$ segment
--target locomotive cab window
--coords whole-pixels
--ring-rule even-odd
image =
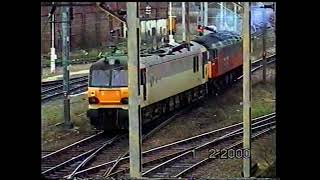
[[[111,85],[115,87],[119,87],[128,86],[128,78],[127,71],[122,69],[123,70],[112,70],[112,78]]]
[[[128,74],[127,69],[125,69],[122,67],[115,67],[117,68],[110,69],[104,70],[106,69],[94,69],[90,71],[90,78],[89,85],[92,87],[127,87],[128,85]]]
[[[199,71],[199,60],[198,56],[194,56],[196,57],[193,57],[193,71],[194,73]]]
[[[202,78],[205,78],[205,64],[206,64],[208,60],[207,56],[207,52],[203,52],[202,55]]]
[[[147,94],[146,87],[146,69],[141,69],[141,85],[143,85],[143,100],[146,100],[146,92]]]
[[[110,86],[110,72],[108,69],[107,71],[103,70],[92,70],[90,73],[90,86],[95,87],[99,87]]]
[[[216,58],[217,56],[217,51],[215,48],[214,50],[210,50],[209,53],[209,59],[212,60]]]

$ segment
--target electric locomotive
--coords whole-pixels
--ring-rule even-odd
[[[236,34],[228,32],[215,32],[197,38],[188,44],[184,43],[178,46],[162,48],[156,52],[148,54],[141,54],[140,59],[140,103],[142,124],[147,124],[155,120],[163,115],[185,106],[205,97],[209,94],[219,92],[220,89],[230,84],[241,74],[242,58],[242,49],[241,38]],[[90,119],[92,125],[98,129],[109,130],[128,129],[128,123],[128,85],[127,54],[117,54],[100,60],[90,66],[88,91],[89,107],[87,115]]]

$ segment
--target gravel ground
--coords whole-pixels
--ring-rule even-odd
[[[94,131],[91,126],[87,117],[86,118],[86,113],[88,105],[86,94],[71,98],[70,105],[71,103],[71,113],[70,111],[71,120],[74,124],[74,128],[70,130],[64,130],[63,126],[54,126],[55,124],[63,122],[63,102],[61,99],[52,101],[42,105],[42,150],[51,151],[57,150],[67,145],[77,141],[94,133]]]
[[[241,159],[218,159],[212,161],[205,165],[195,170],[190,174],[188,174],[184,177],[207,178],[233,178],[237,177],[240,178],[241,176],[243,160]],[[275,146],[276,133],[274,133],[267,135],[261,137],[252,142],[252,164],[257,163],[260,171],[264,170],[274,162],[276,157]]]
[[[50,132],[47,136],[50,136],[50,139],[46,140],[43,140],[42,147],[42,151],[55,151],[60,149],[73,143],[90,136],[91,135],[95,133],[93,131],[89,132],[80,132],[80,131],[76,129],[69,130],[65,130],[59,129],[61,130],[51,131]]]

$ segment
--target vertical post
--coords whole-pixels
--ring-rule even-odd
[[[276,2],[273,2],[274,8],[274,20],[275,18],[274,22],[275,24],[276,18]]]
[[[223,24],[224,26],[223,22],[224,24],[224,19],[223,4],[225,3],[221,2],[220,3],[220,30],[223,30]]]
[[[169,43],[174,43],[173,32],[172,33],[173,28],[173,24],[172,19],[173,21],[172,16],[172,2],[169,2],[169,31],[170,29],[169,34],[170,32],[169,37]]]
[[[95,32],[96,38],[95,36],[96,40],[96,46],[100,47],[101,45],[100,30],[100,13],[98,10],[95,14],[95,20],[96,18],[95,27]]]
[[[190,23],[189,8],[189,2],[186,2],[186,36],[188,47],[188,51],[190,51]]]
[[[274,18],[273,16],[274,20],[273,19],[274,23],[273,21],[274,24],[274,32],[276,35],[276,2],[273,2],[274,8]],[[276,37],[275,35],[275,40],[274,40],[276,43]]]
[[[54,13],[50,16],[52,17],[51,22],[51,46],[50,51],[51,49],[50,54],[50,69],[51,73],[55,73],[55,60],[57,59],[57,55],[55,53],[55,15]],[[54,3],[55,2],[51,3],[54,4]]]
[[[139,55],[140,43],[140,30],[139,7],[139,2],[127,2],[127,14],[130,16],[127,16],[128,34],[127,49],[128,47],[128,83],[129,105],[128,109],[129,113],[129,140],[130,162],[130,178],[139,178],[141,175],[141,133],[140,110],[140,104],[139,99],[140,93],[139,70],[139,61],[140,53]]]
[[[69,82],[69,66],[70,38],[70,13],[70,7],[65,5],[61,7],[62,14],[61,17],[62,24],[61,22],[62,30],[62,51],[63,71],[63,82],[64,102],[64,124],[66,128],[71,128],[72,124],[70,120],[70,111]]]
[[[233,21],[234,25],[234,30],[236,33],[237,29],[237,4],[235,3],[233,3],[234,7],[234,19],[233,17],[234,23]]]
[[[208,2],[204,2],[204,26],[208,26]]]
[[[159,49],[158,40],[158,39],[160,33],[158,33],[158,22],[159,18],[158,17],[158,8],[155,8],[155,12],[156,26],[155,24],[156,28],[155,35],[155,39],[156,49]]]
[[[87,44],[85,33],[86,35],[86,17],[85,13],[81,13],[81,43],[80,47],[82,48],[86,48],[86,44]]]
[[[182,30],[183,28],[182,32],[183,30],[182,35],[182,40],[185,41],[186,41],[186,9],[185,2],[182,2]]]
[[[113,32],[113,17],[110,15],[108,15],[109,24],[109,34],[108,32],[109,36],[109,44],[107,45],[115,45],[112,33],[110,33],[112,30]]]
[[[224,30],[228,30],[227,21],[228,20],[227,17],[227,3],[229,2],[224,2],[223,11],[223,18],[224,16],[223,21]]]
[[[205,3],[201,2],[200,3],[200,25],[203,26],[204,26],[204,5],[203,4]]]
[[[156,33],[157,29],[156,28],[152,28],[151,30],[152,36],[152,49],[155,50],[157,49],[156,39],[157,35]]]
[[[243,45],[243,125],[244,123],[243,129],[244,127],[243,136],[243,147],[244,149],[248,149],[250,153],[250,157],[243,160],[243,173],[245,178],[246,178],[250,177],[251,163],[251,69],[250,46],[250,40],[251,42],[250,33],[250,3],[245,1],[244,5],[243,22],[242,26],[243,30],[242,29]]]
[[[262,51],[263,55],[262,53],[263,63],[263,83],[266,83],[266,68],[267,64],[266,59],[266,36],[265,38],[266,34],[266,9],[263,9],[263,30],[262,37],[263,35],[262,40]]]
[[[145,45],[146,43],[148,47],[149,39],[148,33],[147,28],[148,30],[147,25],[147,20],[145,20],[141,22],[145,25],[143,25],[144,27],[144,41],[143,41]]]

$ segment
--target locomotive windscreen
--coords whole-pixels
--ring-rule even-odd
[[[92,70],[90,74],[90,86],[95,87],[103,87],[108,86],[106,87],[110,86],[110,70]]]
[[[128,74],[127,70],[112,70],[111,72],[112,78],[111,82],[111,86],[115,87],[119,87],[128,86]]]
[[[118,68],[106,70],[96,69],[92,69],[90,72],[90,79],[89,86],[94,87],[127,87],[128,85],[128,74],[127,70],[121,67],[118,67]]]

